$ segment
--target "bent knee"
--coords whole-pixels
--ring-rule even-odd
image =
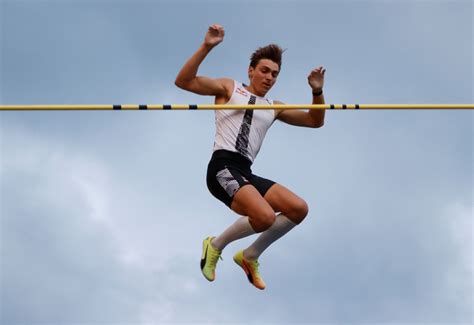
[[[271,227],[271,225],[275,222],[276,218],[275,214],[273,210],[269,210],[267,211],[261,212],[254,215],[248,217],[253,228],[257,233],[262,232],[266,230]]]
[[[308,204],[303,200],[299,200],[293,204],[290,208],[288,212],[286,213],[288,218],[289,218],[293,221],[298,224],[302,222],[306,217],[308,215],[309,209]]]

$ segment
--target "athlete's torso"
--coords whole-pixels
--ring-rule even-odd
[[[259,151],[267,131],[273,123],[275,119],[275,110],[254,110],[249,109],[245,110],[215,110],[216,132],[214,146],[214,151],[222,149],[240,153],[253,162]],[[251,105],[255,104],[260,105],[269,105],[273,104],[273,100],[265,97],[259,97],[247,91],[241,83],[234,81],[234,88],[230,100],[225,104],[236,105]]]

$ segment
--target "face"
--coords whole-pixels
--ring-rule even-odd
[[[268,91],[272,88],[276,81],[279,73],[279,68],[277,63],[268,59],[261,59],[255,68],[249,66],[249,72],[250,85],[255,94],[263,97]]]

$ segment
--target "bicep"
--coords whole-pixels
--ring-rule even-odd
[[[215,79],[203,76],[198,76],[195,78],[186,85],[186,90],[193,92],[200,95],[219,96],[223,96],[223,97],[228,95],[232,80],[231,79],[223,78]]]
[[[279,110],[276,109],[276,119],[291,125],[297,126],[308,127],[314,128],[316,124],[314,120],[309,112],[305,110],[291,110],[287,109],[287,110],[283,109]],[[279,101],[274,100],[274,104],[279,105],[284,105],[284,103]]]
[[[309,117],[309,113],[307,111],[299,110],[283,110],[278,113],[277,118],[279,120],[288,124],[298,126],[305,126],[309,127],[311,126]]]
[[[286,110],[282,109],[280,110],[276,110],[276,119],[291,125],[298,126],[308,127],[312,127],[312,122],[311,116],[308,111],[302,110]],[[284,103],[279,101],[274,100],[274,104],[279,105],[284,105]]]

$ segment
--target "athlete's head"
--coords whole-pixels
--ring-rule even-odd
[[[259,48],[251,55],[248,73],[252,90],[259,96],[264,96],[272,87],[275,83],[280,70],[283,50],[277,44],[272,44]]]

